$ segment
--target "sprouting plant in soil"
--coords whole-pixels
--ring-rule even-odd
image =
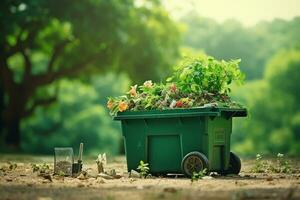
[[[139,171],[140,175],[142,178],[146,178],[149,172],[150,168],[149,169],[149,164],[144,162],[144,161],[141,160],[139,165],[137,169]]]
[[[206,168],[202,170],[197,173],[198,172],[193,172],[193,175],[191,177],[191,182],[198,181],[198,180],[204,178],[202,177],[206,176],[207,172],[207,169]]]
[[[48,173],[50,172],[50,168],[48,164],[44,163],[40,165],[38,164],[31,164],[32,171],[35,172],[44,173]]]
[[[278,153],[277,156],[276,161],[276,165],[272,165],[272,167],[270,168],[272,172],[279,173],[290,173],[292,172],[292,168],[289,162],[285,159],[284,154]]]
[[[251,172],[256,173],[262,173],[266,171],[267,171],[268,165],[268,163],[267,162],[262,160],[262,156],[261,154],[257,154],[256,157],[254,165],[251,169]]]
[[[278,153],[276,159],[276,161],[267,161],[263,160],[261,155],[259,154],[256,155],[256,158],[254,166],[251,168],[251,172],[256,173],[290,173],[294,170],[293,169],[291,165],[287,159],[285,158],[284,154]]]
[[[98,171],[98,173],[104,173],[104,168],[107,163],[106,154],[107,153],[102,153],[104,154],[99,154],[96,160],[97,167]]]

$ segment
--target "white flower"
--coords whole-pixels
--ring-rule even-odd
[[[278,158],[282,158],[284,155],[285,154],[278,153],[277,156]]]
[[[170,108],[174,108],[176,105],[176,100],[173,100],[170,105]]]
[[[151,88],[153,85],[152,81],[150,80],[146,81],[145,81],[143,85],[148,88]]]
[[[259,154],[256,155],[256,160],[259,160],[263,157]]]

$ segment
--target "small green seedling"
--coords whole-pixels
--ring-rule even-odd
[[[284,154],[278,153],[277,156],[276,163],[275,167],[273,167],[274,165],[270,168],[272,172],[279,173],[290,173],[292,172],[292,168],[289,162],[284,158]]]
[[[17,164],[16,163],[8,162],[9,166],[9,170],[15,170],[17,168]]]
[[[256,173],[270,173],[268,172],[275,173],[290,173],[293,171],[291,166],[289,162],[285,159],[284,154],[279,153],[277,154],[276,163],[269,161],[270,162],[264,161],[262,160],[262,156],[259,154],[256,155],[256,160],[254,165],[251,170],[251,172]]]
[[[63,177],[65,176],[65,173],[63,171],[59,171],[58,174],[58,176]]]
[[[143,163],[145,162],[141,160],[140,163],[140,164],[137,169],[140,173],[140,175],[142,178],[146,178],[149,172],[150,168],[149,169],[149,164],[147,163]]]
[[[267,171],[268,166],[267,162],[263,161],[262,159],[262,155],[258,154],[257,153],[255,163],[253,167],[251,168],[251,172],[256,173],[263,173]]]
[[[31,167],[34,174],[36,172],[39,171],[40,167],[36,164],[31,164]]]
[[[35,164],[31,164],[31,169],[32,167],[33,172],[46,173],[48,173],[50,170],[50,168],[48,164],[44,163],[41,165]]]
[[[191,178],[191,182],[193,183],[194,181],[198,181],[198,180],[203,178],[205,175],[206,177],[207,171],[206,167],[205,169],[204,169],[197,173],[198,172],[193,172],[193,174]]]

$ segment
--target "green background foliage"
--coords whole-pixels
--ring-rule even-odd
[[[158,0],[140,4],[133,0],[71,0],[53,0],[49,1],[25,0],[10,1],[4,0],[0,7],[0,24],[1,28],[0,39],[0,102],[1,118],[0,125],[1,151],[9,151],[13,136],[7,140],[6,136],[16,131],[20,133],[18,152],[45,154],[52,153],[55,146],[70,146],[77,147],[80,142],[84,142],[86,154],[96,154],[102,152],[113,154],[123,153],[122,139],[120,125],[112,120],[106,107],[107,96],[118,96],[128,91],[132,83],[140,84],[149,79],[158,82],[167,78],[171,70],[183,57],[207,54],[221,60],[241,59],[240,68],[246,74],[245,84],[241,86],[233,86],[231,95],[233,99],[246,105],[249,110],[249,116],[244,119],[235,119],[232,140],[232,150],[244,155],[253,155],[257,153],[287,153],[293,156],[300,153],[300,58],[300,16],[290,20],[277,19],[267,22],[262,21],[253,26],[246,27],[237,20],[227,20],[221,23],[192,12],[175,21]],[[20,129],[14,129],[16,123]]]

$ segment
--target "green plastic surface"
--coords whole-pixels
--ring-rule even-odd
[[[125,148],[128,171],[132,170],[136,170],[139,164],[140,160],[149,163],[150,169],[150,173],[156,174],[179,173],[183,173],[181,167],[181,162],[184,156],[190,152],[195,151],[203,153],[209,159],[209,171],[221,172],[228,169],[230,150],[230,138],[232,130],[232,117],[243,117],[248,115],[246,109],[216,108],[195,108],[191,109],[174,109],[158,111],[159,110],[149,111],[128,111],[120,113],[114,117],[114,120],[121,120],[123,137],[125,142]]]

